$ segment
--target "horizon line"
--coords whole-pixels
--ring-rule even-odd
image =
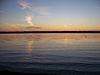
[[[0,34],[4,34],[17,33],[100,33],[100,31],[0,31]]]

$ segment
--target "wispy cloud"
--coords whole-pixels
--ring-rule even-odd
[[[31,9],[31,7],[32,7],[30,3],[29,3],[24,0],[18,0],[18,2],[19,6],[23,9]]]
[[[25,1],[27,0],[18,0],[18,5],[22,8],[20,9],[26,10],[24,9],[29,9],[26,11],[30,12],[35,13],[40,16],[48,16],[49,15],[48,8],[45,6],[33,6],[31,3],[27,2],[29,0]]]

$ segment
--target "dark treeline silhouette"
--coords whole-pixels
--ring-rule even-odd
[[[100,33],[100,31],[0,31],[0,34],[4,34],[9,33],[7,34],[12,33]]]

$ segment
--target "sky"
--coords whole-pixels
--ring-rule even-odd
[[[0,31],[37,31],[46,30],[50,31],[55,30],[59,31],[66,30],[66,31],[69,30],[100,30],[100,0],[0,0]]]

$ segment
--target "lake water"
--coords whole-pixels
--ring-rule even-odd
[[[88,34],[82,33],[84,34],[76,34],[78,33],[71,34],[63,33],[65,34],[60,33],[62,34],[44,34],[40,33],[42,34],[0,34],[0,70],[8,70],[14,72],[25,72],[29,73],[40,72],[52,72],[60,74],[62,71],[62,74],[65,74],[66,71],[70,71],[95,72],[100,72],[100,34],[91,34],[93,33]]]

